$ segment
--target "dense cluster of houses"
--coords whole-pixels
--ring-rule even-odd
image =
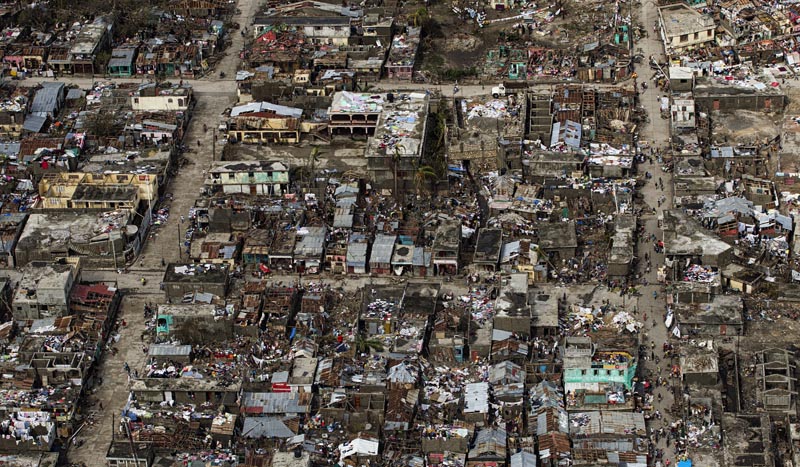
[[[175,0],[162,10],[155,8],[150,12],[149,28],[142,28],[136,37],[120,37],[115,32],[111,16],[101,16],[91,19],[83,19],[70,24],[60,23],[54,29],[40,30],[35,26],[21,26],[15,23],[13,16],[2,19],[6,27],[1,31],[0,53],[4,73],[9,76],[23,78],[28,76],[108,75],[114,77],[149,76],[160,75],[190,78],[201,75],[224,47],[226,36],[230,33],[225,26],[233,13],[235,4],[222,0]],[[39,14],[51,14],[44,6],[34,7],[40,9]]]
[[[249,27],[236,80],[238,99],[213,130],[225,148],[197,181],[202,194],[181,217],[180,262],[163,262],[159,303],[146,305],[145,368],[129,369],[129,393],[104,459],[110,467],[190,465],[260,467],[363,466],[462,467],[649,466],[661,461],[654,449],[655,385],[673,393],[670,433],[678,466],[783,466],[800,459],[793,340],[774,331],[800,318],[800,263],[797,259],[800,117],[792,115],[783,83],[800,63],[793,6],[757,3],[675,4],[658,6],[658,28],[667,55],[650,57],[657,89],[639,92],[639,84],[595,87],[567,82],[544,87],[505,84],[479,96],[444,98],[426,91],[373,91],[367,85],[384,77],[397,82],[414,81],[422,34],[416,20],[396,21],[396,1],[377,8],[306,1],[264,5]],[[46,32],[8,26],[1,36],[2,62],[10,74],[168,75],[177,79],[130,84],[98,81],[88,90],[55,81],[28,88],[4,82],[0,91],[0,152],[4,157],[0,246],[0,351],[0,460],[24,453],[39,467],[55,461],[51,451],[81,431],[100,356],[117,337],[119,289],[83,279],[86,269],[119,270],[136,259],[149,235],[169,218],[164,188],[182,158],[181,147],[197,98],[184,79],[198,76],[223,45],[233,4],[220,1],[182,0],[155,14],[155,30],[138,42],[115,43],[110,21],[102,16]],[[607,19],[574,64],[565,51],[506,48],[490,53],[485,68],[509,81],[550,75],[611,83],[629,76],[632,25],[615,4],[578,17]],[[670,130],[668,147],[657,152],[638,133],[647,119],[641,99],[656,99]],[[664,257],[651,305],[639,308],[645,260],[636,247]],[[529,35],[559,15],[552,6],[528,13],[519,32]],[[643,186],[653,175],[668,178],[657,207],[642,207]],[[658,349],[644,345],[646,332],[664,323],[669,336]],[[263,146],[309,150],[309,157],[281,157],[291,152],[246,153]],[[445,156],[441,174],[423,164],[437,151]],[[641,164],[652,159],[659,174],[641,174]],[[643,367],[662,354],[657,376]],[[99,54],[111,54],[105,70],[96,69]],[[505,12],[516,4],[497,0],[491,6]],[[322,150],[332,167],[315,166]],[[658,235],[645,231],[646,222],[657,225]]]

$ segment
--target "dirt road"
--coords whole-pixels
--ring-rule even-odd
[[[211,77],[191,81],[198,100],[184,141],[192,151],[185,156],[190,160],[169,183],[167,191],[173,194],[170,219],[146,244],[141,256],[127,274],[116,275],[120,288],[129,290],[123,300],[120,311],[120,319],[124,319],[127,325],[121,328],[118,341],[112,345],[119,351],[114,355],[107,353],[99,366],[99,374],[103,381],[92,397],[98,404],[85,408],[94,414],[94,423],[86,425],[77,437],[86,442],[79,448],[70,449],[69,461],[90,466],[101,465],[99,459],[104,455],[112,439],[114,420],[118,421],[129,394],[129,376],[123,368],[126,362],[131,369],[131,374],[143,373],[149,336],[143,336],[146,328],[144,314],[144,303],[163,303],[163,295],[158,285],[163,274],[162,259],[167,262],[180,260],[186,225],[180,222],[180,215],[186,215],[199,195],[204,177],[214,158],[218,158],[222,145],[214,145],[214,134],[222,111],[236,102],[236,86],[233,80],[239,63],[238,55],[243,46],[244,38],[236,31],[232,31],[232,44]],[[242,12],[232,20],[243,25],[249,25],[258,5],[257,0],[239,0],[238,7]],[[91,87],[91,80],[68,80],[83,87]],[[97,276],[114,277],[116,272],[94,272]],[[221,81],[218,76],[220,71],[225,71],[226,79]],[[148,279],[144,287],[139,281],[142,276]]]
[[[650,420],[648,429],[657,430],[663,427],[668,431],[669,425],[682,414],[672,414],[674,383],[680,395],[680,379],[668,378],[670,364],[664,357],[663,344],[670,341],[663,319],[666,305],[663,286],[651,285],[643,288],[638,307],[640,315],[646,311],[648,318],[645,323],[646,335],[643,340],[648,349],[647,358],[643,363],[640,374],[654,379],[660,376],[667,378],[668,385],[656,388],[653,395],[662,397],[661,401],[654,399],[654,407],[661,415],[661,419]],[[650,121],[640,132],[640,140],[649,141],[656,150],[668,148],[670,131],[669,120],[660,118],[659,92],[652,81],[648,81],[649,88],[641,96],[641,101],[648,114]],[[654,176],[641,190],[644,197],[645,211],[655,207],[657,213],[672,207],[672,174],[662,172],[655,156],[652,164],[640,165],[640,173],[649,172]],[[645,58],[636,68],[640,83],[654,74],[649,68],[648,59],[651,55],[660,56],[663,52],[663,46],[652,28],[658,16],[657,5],[651,0],[644,0],[639,11],[640,21],[650,34],[635,44],[634,48],[641,51]],[[646,214],[642,219],[645,226],[645,234],[636,247],[641,267],[640,272],[650,284],[657,284],[657,269],[664,263],[664,255],[654,252],[653,243],[645,238],[654,233],[658,241],[664,239],[658,224],[658,215]],[[664,450],[662,464],[669,459],[673,465],[677,464],[673,443],[668,443],[662,436],[655,444],[655,448]],[[652,265],[649,275],[645,273],[644,256],[648,253]],[[659,205],[659,199],[663,196],[666,200]],[[663,184],[663,190],[659,188],[659,179]],[[650,359],[654,355],[657,360]]]

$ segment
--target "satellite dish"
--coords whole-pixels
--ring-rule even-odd
[[[364,427],[366,431],[367,430],[371,430],[372,426],[370,423],[366,423]]]

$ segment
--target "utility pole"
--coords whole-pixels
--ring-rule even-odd
[[[182,251],[181,232],[182,222],[179,217],[179,226],[177,230],[178,249],[179,257],[179,261],[182,261]]]
[[[129,424],[129,421],[125,420],[125,426],[126,432],[131,450],[132,455],[133,455],[136,467],[139,467],[139,461],[137,453],[136,448],[132,439],[132,435]]]

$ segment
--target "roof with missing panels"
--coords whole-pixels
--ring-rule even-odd
[[[30,113],[33,115],[43,116],[49,113],[55,112],[58,108],[60,98],[64,93],[65,84],[60,82],[56,83],[52,82],[43,82],[41,89],[37,90],[30,107]]]

